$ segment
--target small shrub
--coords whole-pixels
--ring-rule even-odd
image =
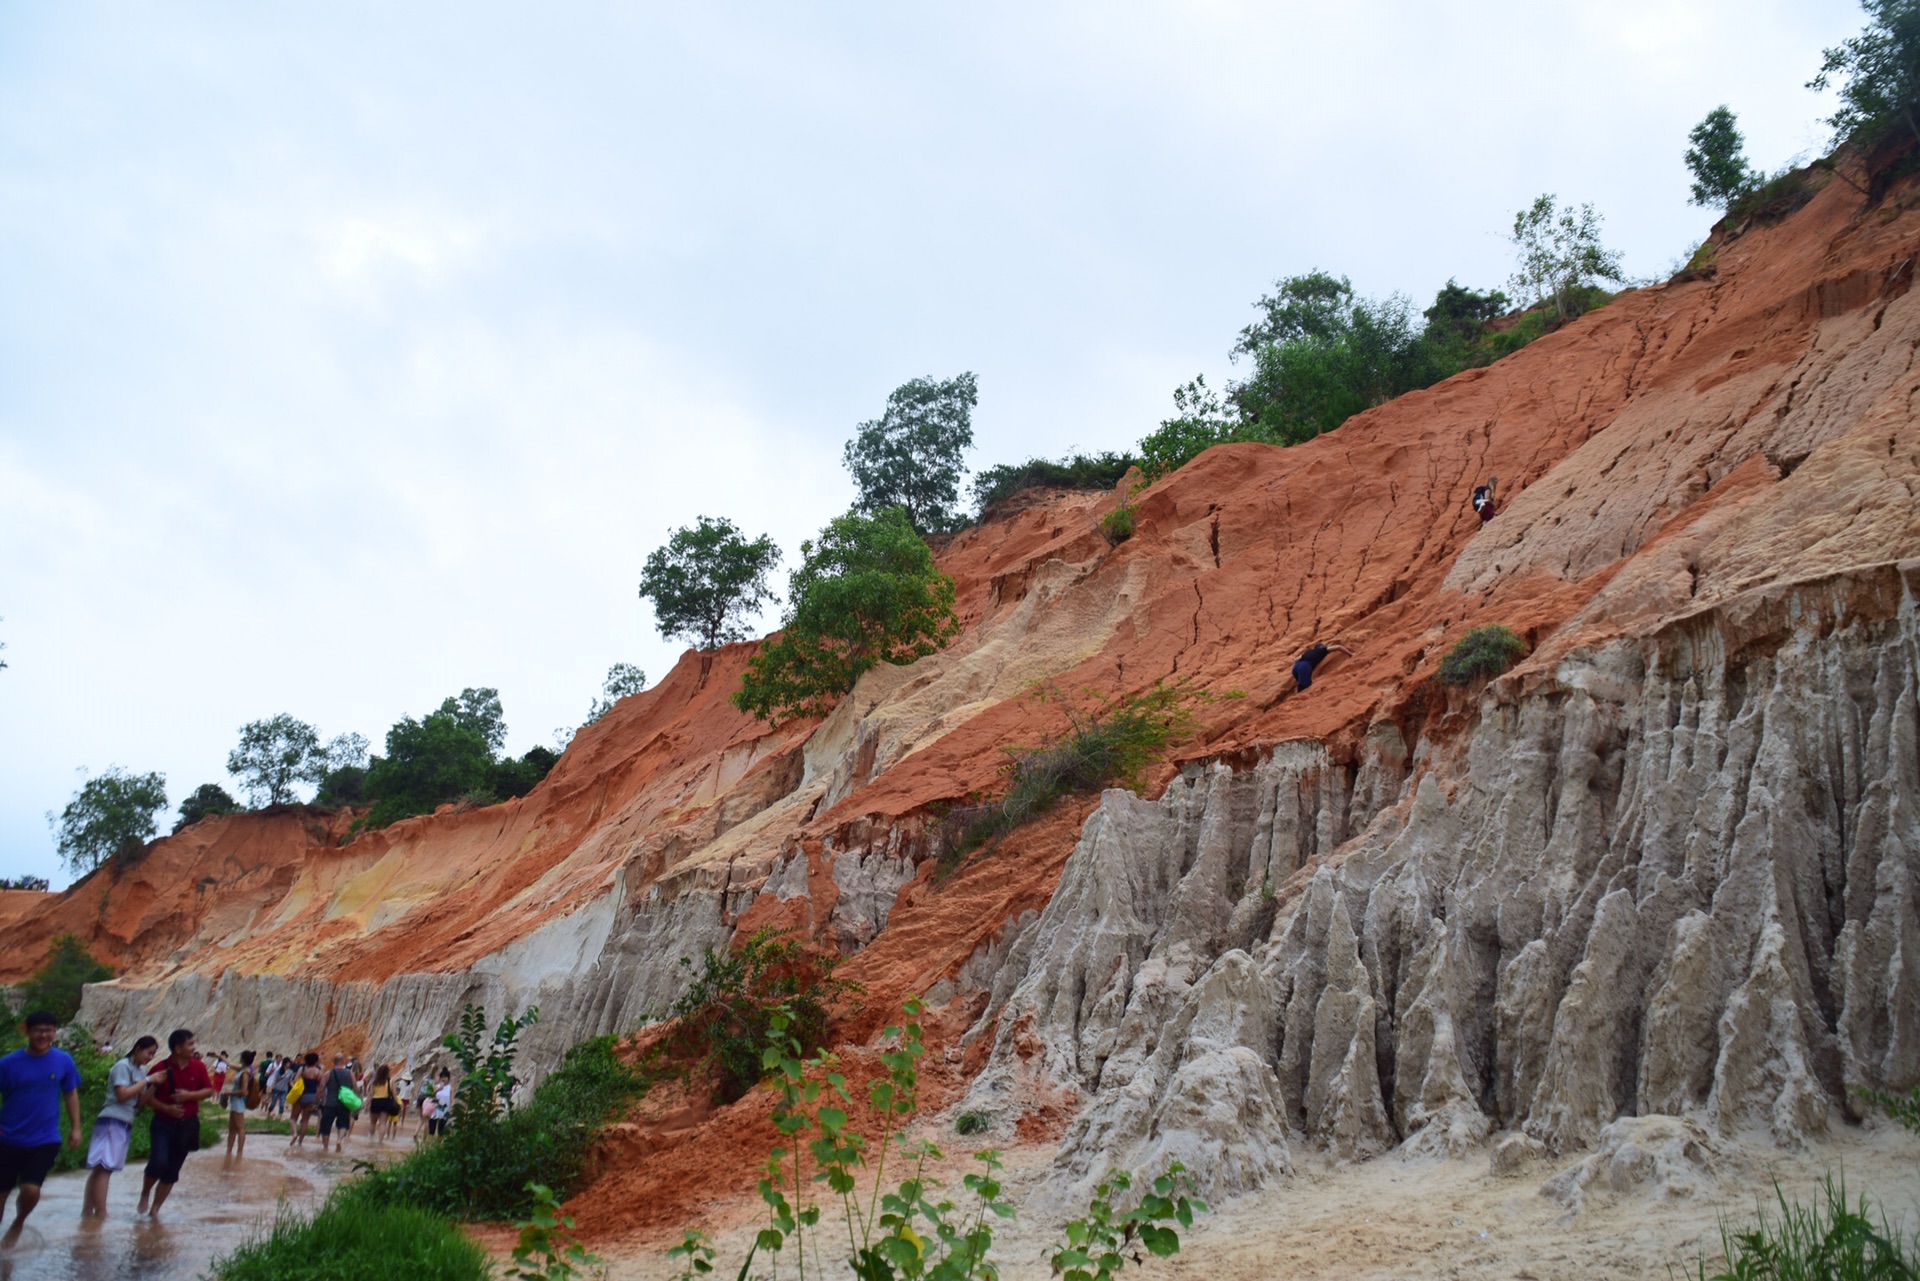
[[[1438,678],[1443,684],[1465,685],[1478,678],[1496,676],[1506,671],[1526,653],[1526,645],[1516,634],[1503,625],[1493,625],[1472,630],[1447,654],[1440,664]]]
[[[0,890],[44,892],[50,888],[48,878],[26,874],[15,877],[0,877]]]
[[[1099,525],[1104,535],[1111,544],[1117,545],[1130,539],[1136,528],[1135,509],[1132,503],[1128,500],[1100,519]]]
[[[533,1201],[528,1218],[519,1223],[520,1233],[512,1255],[513,1261],[506,1275],[512,1281],[571,1281],[604,1263],[602,1259],[588,1252],[570,1236],[575,1220],[559,1213],[559,1203],[551,1189],[538,1183],[529,1183],[526,1189]]]
[[[1909,1281],[1920,1273],[1920,1240],[1888,1225],[1883,1214],[1876,1225],[1869,1199],[1862,1194],[1857,1203],[1850,1202],[1843,1181],[1830,1176],[1824,1181],[1825,1205],[1805,1206],[1788,1202],[1776,1184],[1779,1218],[1770,1218],[1763,1210],[1752,1228],[1738,1233],[1722,1224],[1723,1269],[1709,1274],[1703,1261],[1695,1273],[1701,1281],[1798,1281],[1802,1278],[1885,1278],[1889,1281]]]
[[[69,1023],[79,1010],[84,984],[106,981],[114,977],[115,971],[92,956],[84,940],[72,933],[63,933],[53,940],[44,964],[21,989],[20,998],[22,1011],[45,1010],[53,1013],[61,1024]]]
[[[1139,460],[1129,454],[1108,451],[1093,455],[1074,454],[1057,462],[1034,457],[1021,464],[1002,464],[984,469],[974,479],[970,487],[976,510],[976,520],[982,519],[997,505],[1026,490],[1042,488],[1084,490],[1105,490],[1113,488]]]
[[[1727,218],[1735,225],[1756,224],[1764,225],[1780,221],[1812,200],[1813,193],[1807,182],[1807,171],[1802,169],[1785,169],[1763,180],[1756,177],[1754,185],[1728,205]]]
[[[1894,1095],[1866,1089],[1855,1089],[1854,1094],[1884,1111],[1895,1121],[1911,1133],[1920,1134],[1920,1086],[1905,1095]]]
[[[1070,728],[1064,735],[1035,747],[1011,749],[1005,772],[1009,780],[1006,794],[998,803],[955,808],[942,821],[940,836],[944,865],[951,867],[968,854],[1039,816],[1066,795],[1096,791],[1112,783],[1138,789],[1143,771],[1173,743],[1191,732],[1195,720],[1194,705],[1213,699],[1183,679],[1170,684],[1163,681],[1140,693],[1108,697],[1087,690],[1090,706],[1076,704],[1049,686],[1036,687],[1028,696],[1040,702],[1057,701],[1064,705]]]
[[[955,1132],[963,1136],[968,1136],[984,1133],[989,1127],[989,1120],[984,1114],[974,1111],[966,1111],[959,1114],[955,1122]]]
[[[1085,1216],[1069,1221],[1064,1228],[1065,1242],[1048,1256],[1053,1274],[1065,1281],[1111,1281],[1122,1273],[1129,1256],[1138,1262],[1136,1243],[1158,1258],[1179,1253],[1178,1232],[1168,1224],[1190,1229],[1195,1216],[1208,1210],[1206,1204],[1190,1196],[1192,1182],[1180,1162],[1173,1162],[1164,1175],[1154,1179],[1136,1204],[1121,1212],[1114,1207],[1131,1191],[1132,1176],[1124,1171],[1113,1171],[1096,1189]]]
[[[763,1053],[774,1020],[783,1019],[790,1038],[803,1045],[803,1054],[811,1054],[825,1043],[830,1004],[858,990],[856,985],[832,976],[839,958],[810,952],[798,941],[763,928],[733,952],[706,951],[699,973],[670,1012],[677,1025],[655,1050],[664,1062],[679,1063],[689,1075],[713,1072],[717,1100],[729,1103],[742,1097],[766,1076]],[[681,964],[691,970],[693,961],[682,957]]]
[[[488,1253],[447,1220],[430,1212],[335,1193],[311,1219],[283,1206],[269,1231],[213,1262],[210,1275],[218,1281],[336,1281],[351,1277],[387,1278],[397,1281],[484,1281],[492,1274]]]

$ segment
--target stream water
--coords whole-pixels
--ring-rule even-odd
[[[218,1147],[189,1156],[181,1180],[157,1219],[134,1216],[142,1179],[142,1164],[133,1162],[112,1178],[106,1220],[83,1222],[80,1215],[86,1171],[53,1176],[44,1184],[42,1200],[28,1220],[19,1248],[0,1257],[0,1281],[187,1281],[204,1276],[213,1258],[228,1252],[271,1223],[281,1201],[300,1211],[315,1209],[333,1184],[352,1171],[352,1160],[376,1155],[375,1146],[357,1138],[349,1142],[347,1155],[322,1155],[316,1146],[289,1150],[285,1136],[251,1134],[244,1159],[229,1162]],[[11,1224],[14,1206],[9,1200],[5,1222]]]

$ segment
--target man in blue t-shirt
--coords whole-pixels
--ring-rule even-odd
[[[0,1250],[12,1250],[18,1243],[25,1221],[40,1200],[41,1185],[58,1157],[61,1140],[59,1114],[63,1097],[69,1122],[68,1145],[78,1150],[83,1141],[78,1095],[79,1073],[71,1055],[53,1045],[59,1022],[51,1012],[38,1011],[28,1014],[23,1022],[28,1044],[0,1058],[0,1217],[4,1216],[6,1198],[17,1188],[19,1193],[14,1221],[0,1240]]]

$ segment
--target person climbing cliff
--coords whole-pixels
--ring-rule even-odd
[[[1497,477],[1490,477],[1488,483],[1474,489],[1472,495],[1472,505],[1479,517],[1480,523],[1484,525],[1492,520],[1497,513],[1496,495]]]
[[[1311,686],[1314,672],[1321,662],[1327,658],[1330,652],[1337,651],[1350,657],[1354,656],[1353,651],[1337,643],[1331,644],[1317,642],[1304,652],[1293,665],[1292,671],[1298,690],[1303,692]]]

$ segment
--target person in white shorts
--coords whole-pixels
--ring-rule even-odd
[[[86,1162],[90,1169],[83,1200],[83,1220],[105,1218],[108,1187],[112,1174],[124,1167],[133,1122],[147,1087],[145,1065],[157,1054],[158,1044],[153,1036],[142,1036],[137,1040],[129,1054],[114,1064],[110,1071],[106,1101],[94,1124]]]

